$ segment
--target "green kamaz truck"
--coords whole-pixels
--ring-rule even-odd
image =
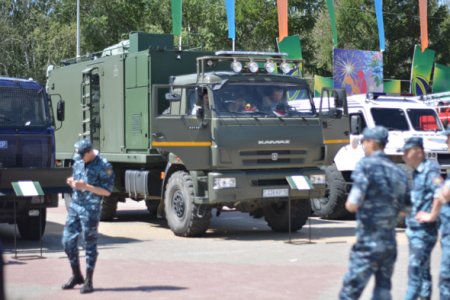
[[[165,216],[172,231],[179,236],[199,236],[208,229],[212,209],[218,214],[224,206],[265,218],[269,226],[276,231],[300,230],[311,213],[310,199],[323,197],[326,191],[325,175],[320,167],[329,163],[340,146],[348,142],[348,119],[344,95],[333,90],[334,98],[324,98],[323,105],[332,100],[335,104],[323,114],[315,105],[306,81],[290,74],[299,61],[288,60],[285,54],[248,52],[219,52],[215,53],[174,50],[172,36],[141,33],[131,33],[128,41],[106,49],[101,53],[64,61],[57,68],[49,67],[47,87],[49,93],[61,95],[65,102],[55,103],[54,107],[65,110],[65,120],[56,137],[56,158],[65,166],[71,166],[74,141],[81,137],[90,138],[96,148],[112,163],[116,175],[115,192],[103,201],[102,220],[114,218],[118,202],[127,199],[144,200],[151,214]],[[292,204],[289,212],[288,198]]]

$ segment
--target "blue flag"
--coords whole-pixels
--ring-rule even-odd
[[[235,40],[235,0],[225,0],[227,17],[228,25],[228,38],[234,40]]]
[[[378,29],[379,37],[380,51],[385,51],[385,35],[383,18],[382,5],[382,0],[375,0],[376,17],[377,19]]]

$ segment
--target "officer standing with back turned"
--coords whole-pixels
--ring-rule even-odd
[[[73,173],[72,177],[67,178],[67,183],[73,190],[72,201],[68,210],[68,215],[63,234],[63,243],[64,249],[69,259],[73,274],[69,281],[62,286],[62,289],[71,289],[78,284],[84,284],[79,293],[89,293],[93,292],[93,274],[98,254],[97,249],[98,227],[100,218],[102,197],[111,195],[114,182],[114,176],[111,164],[99,155],[97,150],[95,150],[89,140],[84,139],[75,143],[75,149],[76,155],[73,167]],[[86,281],[82,276],[80,268],[78,245],[78,236],[82,233],[86,244]]]
[[[377,126],[372,128],[366,128],[363,132],[362,143],[365,155],[357,164],[352,174],[353,184],[346,203],[346,208],[351,212],[356,212],[357,225],[356,230],[357,242],[353,245],[350,256],[349,270],[345,276],[339,296],[340,300],[358,299],[373,273],[375,277],[375,284],[372,299],[391,299],[391,278],[397,254],[395,231],[398,215],[408,201],[409,197],[408,181],[405,172],[396,166],[384,153],[384,148],[388,141],[388,131],[383,127]]]
[[[438,226],[437,222],[429,223],[420,223],[415,219],[416,215],[419,211],[431,211],[433,201],[435,192],[439,189],[443,181],[440,175],[439,165],[435,162],[426,159],[424,149],[422,137],[412,137],[407,139],[403,147],[403,158],[406,164],[413,169],[413,183],[411,193],[411,197],[412,207],[411,212],[406,220],[407,228],[406,233],[409,243],[408,289],[406,293],[405,300],[417,300],[415,299],[427,300],[431,299],[432,285],[432,279],[430,269],[430,261],[431,253],[436,243],[438,234]]]

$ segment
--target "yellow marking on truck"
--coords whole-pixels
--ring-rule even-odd
[[[185,141],[187,142],[179,141],[167,142],[153,141],[152,144],[153,147],[209,147],[213,144],[209,141],[201,142]]]
[[[337,139],[333,140],[324,140],[324,144],[328,145],[331,144],[345,144],[349,143],[349,139]]]

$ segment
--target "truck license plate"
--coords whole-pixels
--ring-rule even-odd
[[[263,189],[263,198],[281,197],[288,197],[289,192],[287,188],[283,188],[285,189]]]

